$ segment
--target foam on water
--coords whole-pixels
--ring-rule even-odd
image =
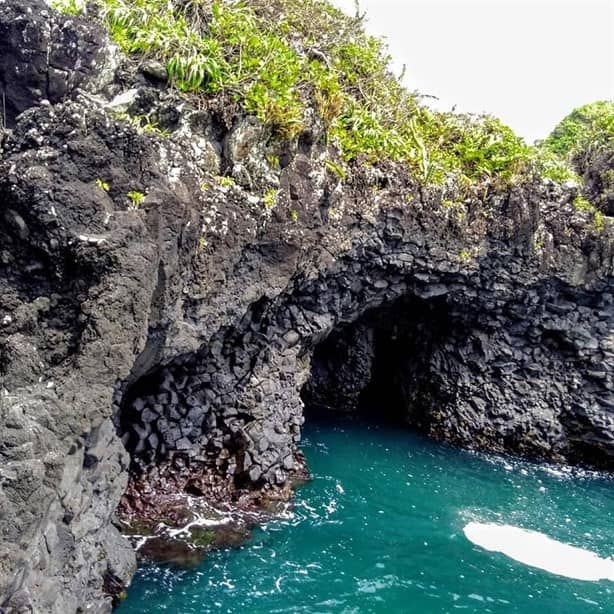
[[[509,525],[502,525],[491,523],[470,522],[463,529],[465,536],[473,543],[487,550],[501,553],[521,563],[547,571],[553,574],[575,579],[589,581],[609,580],[614,582],[614,560],[601,558],[593,552],[557,541],[539,532]]]

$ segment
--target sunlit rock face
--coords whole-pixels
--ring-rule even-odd
[[[107,611],[134,571],[134,556],[110,521],[126,487],[149,469],[182,468],[176,484],[183,489],[185,477],[213,476],[227,493],[284,490],[301,465],[297,452],[305,402],[354,411],[368,405],[370,395],[390,394],[395,416],[436,437],[469,446],[612,468],[614,433],[612,413],[613,308],[611,224],[600,230],[573,207],[574,189],[536,182],[485,193],[462,204],[462,215],[444,205],[441,190],[420,188],[402,167],[386,163],[358,168],[344,178],[325,165],[329,151],[316,124],[278,156],[274,203],[264,199],[272,170],[260,140],[271,136],[243,117],[227,123],[217,110],[191,108],[157,81],[123,67],[109,86],[107,64],[96,58],[100,30],[77,19],[51,18],[40,2],[0,2],[0,32],[14,33],[1,41],[3,57],[38,58],[35,74],[11,72],[12,63],[2,63],[2,85],[11,93],[11,131],[4,131],[0,153],[0,350],[0,604],[9,612]],[[109,101],[131,88],[140,114],[154,108],[173,130],[170,137],[141,131],[108,111]],[[68,29],[77,42],[69,57],[47,64],[50,27]],[[58,69],[66,72],[68,85],[54,97],[39,90]],[[218,172],[237,175],[234,181],[219,181]]]

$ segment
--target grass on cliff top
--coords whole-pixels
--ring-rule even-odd
[[[574,176],[565,160],[549,151],[539,153],[495,118],[433,112],[421,104],[418,96],[407,91],[389,69],[390,58],[383,40],[365,34],[361,16],[349,17],[324,0],[98,0],[102,18],[116,42],[126,54],[158,59],[166,65],[171,85],[189,94],[230,96],[246,111],[272,127],[279,139],[294,139],[310,121],[309,115],[314,109],[325,124],[329,141],[338,145],[345,162],[360,161],[374,163],[383,158],[404,162],[423,183],[441,183],[453,177],[462,187],[493,178],[507,183],[536,169],[558,181]],[[55,7],[74,14],[82,10],[82,0],[55,0]]]

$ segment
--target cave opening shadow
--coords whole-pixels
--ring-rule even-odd
[[[451,322],[445,296],[426,300],[411,295],[367,311],[354,322],[340,325],[315,347],[312,357],[310,377],[300,393],[305,406],[305,419],[310,423],[337,423],[341,420],[355,418],[367,423],[407,427],[419,431],[426,431],[433,411],[441,399],[441,390],[433,366],[435,357],[441,357],[442,345],[449,339]]]

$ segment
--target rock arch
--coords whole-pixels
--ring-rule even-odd
[[[253,302],[236,325],[219,330],[200,350],[177,357],[156,372],[143,394],[129,393],[121,411],[131,417],[120,428],[126,444],[136,456],[158,462],[179,453],[195,463],[208,463],[242,485],[284,485],[300,463],[297,453],[305,401],[351,408],[382,387],[391,388],[398,417],[435,437],[463,445],[554,460],[586,461],[606,467],[611,461],[611,438],[608,394],[586,394],[605,381],[594,368],[606,342],[597,331],[607,329],[612,316],[609,296],[600,285],[592,292],[580,291],[559,280],[538,276],[523,257],[501,248],[468,271],[443,250],[439,259],[421,236],[408,239],[403,210],[394,209],[364,242],[314,276],[294,275],[285,289],[271,300],[265,297]],[[590,437],[580,421],[571,417],[579,402],[590,425]]]

